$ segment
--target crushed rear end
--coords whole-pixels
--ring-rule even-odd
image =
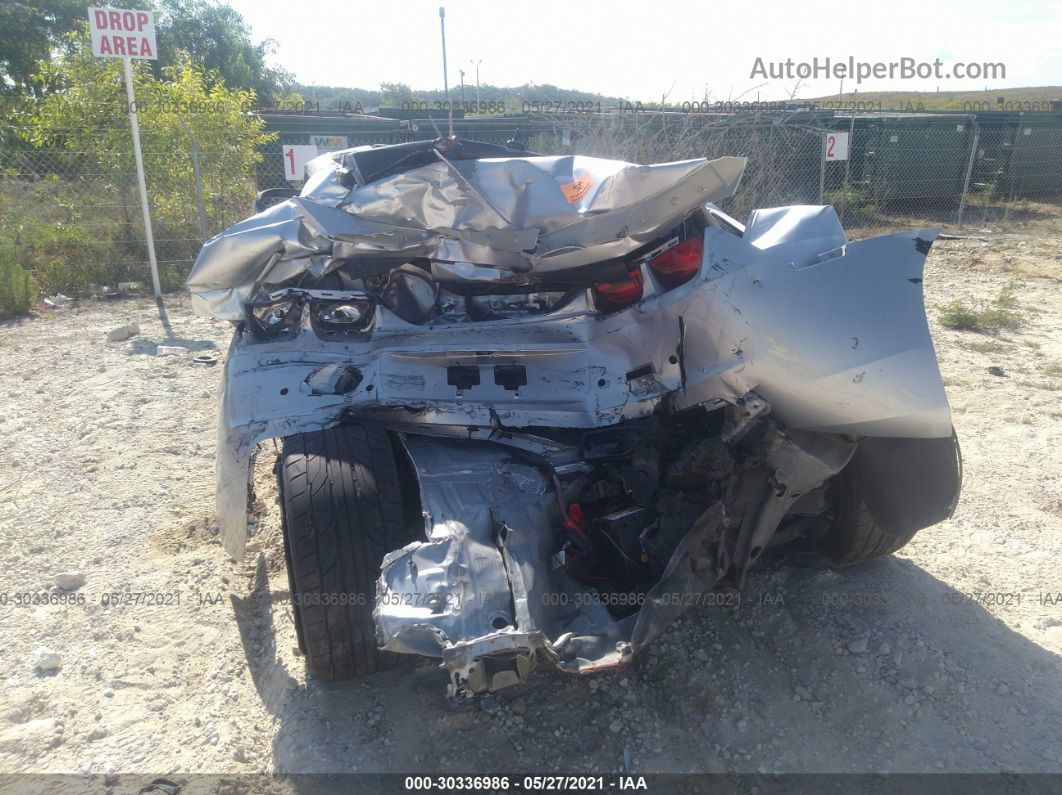
[[[580,673],[622,664],[706,595],[741,591],[748,570],[769,547],[808,547],[829,532],[840,474],[867,482],[861,493],[879,514],[916,531],[950,515],[959,494],[957,444],[922,305],[922,269],[937,229],[923,229],[849,242],[832,208],[800,206],[754,211],[743,226],[714,206],[737,190],[745,160],[735,157],[644,166],[584,157],[548,157],[450,140],[334,153],[313,160],[303,192],[231,228],[206,245],[188,282],[197,310],[238,324],[225,368],[219,424],[217,505],[225,548],[238,559],[246,542],[250,460],[259,441],[355,422],[385,427],[402,450],[424,522],[421,538],[382,557],[372,616],[380,649],[442,658],[454,695],[492,690],[522,681],[540,661]]]

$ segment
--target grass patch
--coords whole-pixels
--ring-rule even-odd
[[[964,349],[980,353],[991,354],[1003,353],[1008,350],[1008,346],[1001,342],[994,340],[987,340],[983,341],[974,341],[968,342],[964,341],[957,343]]]
[[[1062,382],[1056,381],[1046,381],[1038,382],[1023,379],[1016,382],[1019,386],[1046,391],[1057,391],[1062,388]]]
[[[984,328],[991,330],[998,330],[1002,329],[1011,330],[1015,330],[1021,327],[1022,323],[1020,316],[1015,312],[1010,310],[997,308],[990,308],[979,313],[979,321]]]
[[[979,312],[968,306],[961,300],[955,300],[943,306],[939,315],[941,324],[946,328],[959,331],[981,331],[983,327],[980,321]]]
[[[1015,290],[1015,286],[1013,282],[1009,282],[1002,287],[994,302],[996,307],[1000,309],[1017,309],[1018,303]]]
[[[1013,283],[1008,283],[1001,289],[999,294],[990,304],[979,307],[971,307],[961,300],[952,301],[941,308],[939,316],[941,324],[946,328],[953,330],[982,332],[1004,330],[1015,330],[1021,327],[1022,320]]]

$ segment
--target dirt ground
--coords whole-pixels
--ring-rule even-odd
[[[954,519],[927,530],[894,557],[839,573],[792,568],[770,560],[757,570],[741,608],[700,608],[686,615],[629,670],[580,679],[541,669],[529,685],[455,707],[444,698],[445,675],[428,660],[354,683],[324,686],[307,680],[292,624],[268,445],[257,468],[259,523],[246,562],[231,563],[218,544],[212,505],[215,410],[220,368],[193,363],[190,354],[156,356],[160,342],[225,354],[229,327],[191,314],[183,297],[168,298],[171,341],[149,299],[78,303],[0,326],[0,427],[6,450],[0,457],[0,772],[128,773],[361,772],[690,772],[1062,772],[1062,223],[1051,231],[939,242],[929,256],[925,281],[931,323],[964,454],[966,488]],[[1009,283],[1024,322],[1019,330],[989,334],[943,330],[937,312],[946,302],[988,303]],[[56,576],[66,572],[84,577],[73,604],[24,604],[26,594],[58,594]],[[129,341],[107,342],[106,332],[134,320],[142,332]],[[59,668],[45,673],[35,669],[41,647],[59,655]]]

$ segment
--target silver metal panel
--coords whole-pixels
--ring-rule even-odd
[[[225,230],[204,245],[187,281],[196,311],[229,321],[241,319],[241,305],[259,284],[275,285],[307,271],[317,278],[335,267],[340,258],[424,257],[468,262],[520,271],[548,271],[588,264],[628,253],[710,201],[720,201],[736,191],[746,162],[744,158],[702,159],[644,166],[586,157],[505,158],[436,163],[352,188],[339,201],[342,156],[338,153],[313,160],[314,170],[300,197],[276,205]]]
[[[677,289],[657,293],[647,271],[648,294],[639,304],[605,317],[592,313],[583,301],[550,315],[476,323],[408,324],[381,308],[376,329],[368,340],[341,342],[321,340],[306,325],[291,339],[259,342],[242,333],[234,340],[225,372],[219,438],[219,503],[225,537],[246,537],[245,501],[236,487],[254,441],[336,424],[344,412],[398,422],[491,427],[600,427],[648,414],[669,394],[675,408],[735,401],[754,389],[771,402],[776,416],[790,427],[865,435],[950,437],[950,413],[923,310],[921,280],[925,253],[936,230],[919,230],[850,243],[829,253],[823,262],[794,261],[793,241],[800,244],[802,223],[822,230],[832,210],[813,213],[798,207],[785,240],[761,249],[722,229],[707,229],[701,275]],[[358,388],[347,394],[320,394],[318,374],[341,366],[356,366],[364,375]],[[524,364],[529,384],[512,393],[493,382],[494,365]],[[482,384],[462,392],[447,384],[448,366],[479,366]],[[627,381],[628,372],[650,364],[652,377]],[[243,541],[226,544],[233,555]]]
[[[924,313],[922,279],[925,254],[939,229],[916,230],[849,243],[824,261],[803,265],[793,259],[789,244],[760,249],[731,234],[711,229],[706,231],[704,292],[709,320],[700,326],[703,334],[690,333],[687,354],[692,367],[711,365],[730,352],[744,363],[731,381],[736,387],[754,388],[773,405],[775,415],[789,427],[874,436],[945,437],[952,433],[951,416]],[[709,385],[688,389],[683,401],[715,396],[718,392]]]
[[[473,639],[500,631],[516,631],[510,587],[502,554],[495,540],[494,491],[507,485],[498,481],[514,481],[513,464],[503,447],[410,436],[403,441],[416,468],[427,539],[388,554],[383,562],[374,617],[381,648],[440,656],[443,649],[457,641]],[[544,476],[525,466],[524,478],[542,481],[537,497],[545,493]],[[525,510],[534,510],[534,493],[519,490]]]
[[[775,430],[765,446],[767,469],[751,477],[771,480],[772,488],[756,490],[767,496],[746,507],[717,503],[704,512],[675,549],[659,582],[646,593],[643,608],[626,618],[614,619],[595,595],[549,562],[560,517],[552,469],[499,444],[404,435],[403,441],[416,470],[428,537],[384,556],[374,615],[381,649],[440,657],[451,676],[452,688],[474,692],[517,683],[543,656],[567,672],[584,673],[623,664],[658,635],[693,603],[686,596],[710,590],[723,571],[714,566],[727,510],[748,511],[755,522],[747,541],[756,558],[791,504],[840,470],[851,457],[855,444],[836,437],[806,432],[786,435]],[[499,656],[513,667],[494,680],[481,659],[486,655]]]

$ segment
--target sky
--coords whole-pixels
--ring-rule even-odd
[[[480,80],[499,86],[546,83],[637,100],[680,102],[708,97],[714,100],[765,100],[832,95],[842,86],[835,77],[774,79],[751,75],[756,63],[820,60],[877,62],[942,60],[945,73],[956,63],[1004,63],[1006,78],[951,79],[845,79],[843,90],[975,90],[1062,84],[1062,2],[1042,0],[966,0],[957,3],[928,0],[878,0],[874,2],[691,2],[672,0],[591,2],[451,0],[445,4],[450,85],[459,83],[459,69],[466,70],[465,84],[475,84],[475,60],[481,61]],[[255,38],[273,38],[278,46],[274,60],[307,84],[376,88],[382,82],[400,82],[422,90],[443,88],[438,0],[263,2],[259,0],[228,0],[249,22]]]

